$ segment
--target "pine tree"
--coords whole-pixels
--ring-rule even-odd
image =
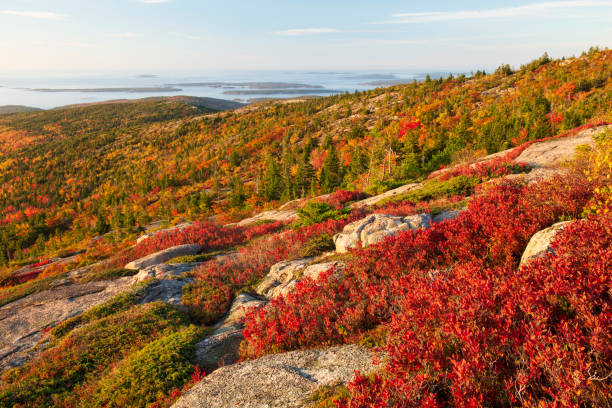
[[[311,189],[311,185],[315,177],[315,173],[314,169],[311,164],[309,155],[304,154],[301,158],[296,177],[295,186],[296,192],[300,197],[304,197]]]
[[[335,148],[332,144],[328,150],[327,155],[322,167],[320,185],[323,192],[331,192],[342,183],[342,172],[341,165]]]
[[[276,200],[280,199],[283,189],[283,182],[279,163],[271,156],[269,156],[266,164],[266,168],[263,177],[262,183],[263,189],[263,197],[269,200]]]
[[[360,146],[357,146],[354,151],[352,155],[350,166],[350,171],[349,169],[350,174],[353,178],[358,176],[362,174],[367,170],[368,166],[368,158],[367,156]]]

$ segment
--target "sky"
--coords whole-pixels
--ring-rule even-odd
[[[27,71],[170,71],[246,69],[251,70],[371,70],[375,69],[460,70],[490,69],[504,63],[517,66],[547,52],[554,57],[577,55],[592,45],[612,47],[612,0],[558,1],[519,0],[483,1],[315,0],[0,0],[0,72]]]

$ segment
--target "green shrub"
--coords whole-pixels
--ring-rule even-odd
[[[316,236],[310,239],[304,246],[301,251],[300,255],[303,257],[312,257],[317,256],[327,251],[335,249],[335,245],[332,236],[328,234],[321,234],[323,235]]]
[[[84,283],[97,281],[112,280],[117,279],[123,277],[136,275],[135,274],[139,271],[135,270],[131,270],[120,268],[112,268],[102,269],[98,270],[94,268],[91,272],[78,279],[79,283]]]
[[[293,225],[294,228],[298,228],[311,225],[317,224],[331,218],[337,220],[345,216],[350,211],[347,209],[340,210],[325,202],[310,201],[301,209],[297,211],[298,219]]]
[[[76,327],[107,317],[120,312],[126,311],[137,303],[150,281],[146,281],[137,285],[127,292],[122,293],[112,298],[104,303],[94,307],[82,314],[66,320],[55,327],[49,333],[58,339],[63,337]]]
[[[79,394],[86,395],[85,400],[75,405],[84,408],[92,408],[105,406],[114,407],[144,407],[169,394],[172,390],[181,388],[190,378],[194,371],[193,360],[195,345],[203,336],[203,329],[191,326],[149,343],[140,350],[132,354],[121,363],[99,382],[83,390]]]
[[[425,182],[422,188],[409,192],[407,195],[408,200],[415,202],[437,199],[445,196],[464,195],[471,195],[474,189],[481,181],[476,177],[470,177],[461,175],[448,180],[443,180],[433,179]]]
[[[308,407],[315,408],[334,408],[337,406],[334,401],[339,401],[350,397],[350,392],[342,383],[338,382],[329,386],[322,386],[317,388],[305,401]]]

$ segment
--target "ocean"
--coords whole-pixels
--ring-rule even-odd
[[[31,107],[46,109],[68,105],[88,103],[118,99],[135,99],[158,96],[171,96],[182,95],[218,98],[246,102],[263,98],[283,98],[307,95],[320,96],[371,89],[377,87],[422,80],[426,74],[421,72],[331,71],[224,71],[218,72],[161,73],[137,72],[73,73],[0,73],[0,105],[23,105]],[[434,77],[448,75],[448,73],[429,73]]]

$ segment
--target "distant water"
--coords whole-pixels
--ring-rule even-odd
[[[171,96],[182,95],[208,97],[242,101],[264,98],[294,97],[304,95],[325,95],[371,89],[376,87],[423,79],[426,74],[417,72],[370,72],[356,71],[352,72],[308,71],[225,71],[218,72],[184,73],[158,73],[152,72],[130,73],[103,73],[99,74],[85,73],[57,74],[0,74],[0,105],[22,105],[46,109],[65,105],[87,103],[117,99],[134,99],[157,96]],[[444,75],[433,73],[432,77]]]

